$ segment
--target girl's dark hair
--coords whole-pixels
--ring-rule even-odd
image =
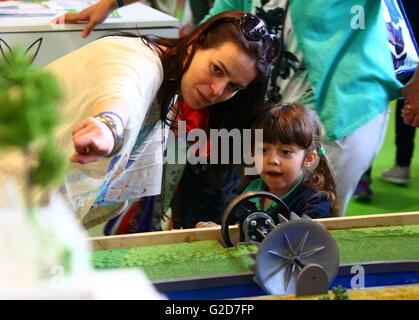
[[[247,40],[242,32],[238,21],[246,14],[241,11],[226,11],[211,18],[197,27],[189,34],[180,38],[164,38],[152,36],[142,36],[143,41],[152,48],[163,46],[168,49],[164,52],[159,50],[164,72],[164,79],[157,96],[161,107],[161,120],[170,123],[168,116],[173,97],[178,93],[182,77],[189,67],[196,51],[200,49],[207,49],[220,47],[226,42],[233,42],[246,52],[250,57],[256,59],[257,76],[245,89],[240,91],[232,98],[224,102],[208,107],[209,115],[208,128],[216,129],[249,128],[255,116],[261,112],[264,100],[270,66],[266,59],[266,46],[260,41]]]
[[[283,105],[268,104],[266,109],[254,122],[252,129],[263,129],[263,142],[269,143],[296,144],[307,152],[317,151],[319,157],[317,165],[313,168],[308,168],[303,170],[304,176],[303,182],[305,186],[314,190],[322,191],[329,199],[331,203],[331,215],[336,217],[338,210],[338,206],[336,194],[336,188],[334,171],[321,145],[321,139],[323,135],[323,131],[322,126],[317,116],[314,112],[299,104],[281,104]]]

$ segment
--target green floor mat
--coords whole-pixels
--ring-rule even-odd
[[[393,106],[383,147],[374,161],[372,175],[372,186],[373,194],[372,201],[368,203],[361,203],[355,200],[351,200],[346,213],[347,216],[386,213],[391,213],[415,211],[419,211],[419,134],[416,132],[415,141],[416,146],[411,164],[412,182],[408,187],[401,186],[385,182],[381,178],[381,173],[386,169],[390,168],[394,165],[396,153],[395,142],[395,107]]]

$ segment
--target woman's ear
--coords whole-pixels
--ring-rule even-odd
[[[304,162],[303,161],[303,166],[307,168],[311,167],[316,163],[318,159],[318,155],[316,151],[310,151],[306,156]]]
[[[184,68],[186,64],[190,57],[192,50],[192,44],[189,44],[186,49],[186,55],[183,62],[183,66]]]

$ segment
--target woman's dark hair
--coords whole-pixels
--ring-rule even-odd
[[[167,48],[166,52],[159,51],[164,71],[164,79],[157,96],[161,107],[161,120],[170,123],[167,117],[174,96],[178,93],[182,77],[189,67],[196,51],[201,49],[218,48],[226,42],[233,42],[246,52],[250,57],[256,59],[257,76],[245,89],[240,91],[231,99],[208,107],[209,115],[208,128],[215,129],[249,128],[255,116],[261,112],[264,100],[270,66],[266,59],[266,47],[262,41],[253,41],[246,38],[237,22],[246,14],[241,11],[226,11],[211,18],[197,27],[189,34],[180,38],[163,38],[152,36],[143,36],[142,39],[151,47],[159,45]]]
[[[331,215],[336,217],[338,210],[338,206],[336,194],[336,188],[334,172],[321,144],[321,139],[323,135],[323,130],[320,121],[314,112],[299,104],[281,104],[283,105],[268,104],[266,109],[255,121],[252,127],[253,130],[259,129],[263,129],[263,142],[274,144],[278,143],[285,144],[296,144],[307,152],[317,151],[318,155],[318,164],[313,168],[304,169],[304,178],[303,182],[306,187],[324,192],[331,202]]]

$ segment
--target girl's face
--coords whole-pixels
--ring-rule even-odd
[[[306,154],[306,150],[294,144],[289,145],[278,143],[274,144],[268,143],[260,143],[256,145],[255,165],[262,179],[268,187],[270,192],[271,192],[278,196],[282,196],[289,190],[296,179],[302,173],[303,169],[312,165],[317,158],[317,153],[313,151]]]
[[[181,82],[181,95],[192,109],[201,109],[211,105],[225,101],[233,97],[238,91],[243,89],[256,78],[257,74],[256,64],[255,60],[251,58],[235,44],[231,42],[226,42],[218,48],[205,49],[198,49],[195,54],[188,69],[183,76]]]

